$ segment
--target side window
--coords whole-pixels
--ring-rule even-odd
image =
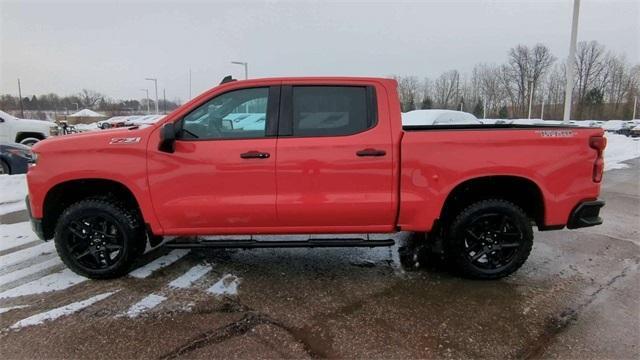
[[[292,91],[292,119],[293,125],[292,136],[337,136],[354,134],[365,130],[373,126],[375,122],[373,111],[369,109],[370,97],[367,87],[347,86],[293,86]]]
[[[259,138],[265,136],[267,117],[267,110],[269,87],[244,89],[227,92],[212,99],[194,110],[182,119],[179,126],[178,139],[222,139],[245,138]]]

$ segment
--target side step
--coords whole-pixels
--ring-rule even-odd
[[[375,240],[369,240],[357,238],[341,238],[337,239],[312,239],[300,241],[269,241],[247,240],[211,240],[213,241],[202,240],[194,242],[169,242],[164,245],[170,248],[241,248],[245,249],[252,248],[304,248],[327,247],[379,247],[392,246],[396,243],[393,239]]]

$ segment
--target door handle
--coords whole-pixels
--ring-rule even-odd
[[[385,156],[387,151],[370,148],[365,148],[367,149],[360,150],[356,152],[356,155],[362,157],[369,156],[376,157]]]
[[[270,154],[265,152],[253,151],[249,151],[247,152],[239,154],[242,159],[250,159],[254,158],[261,159],[265,159],[270,157]]]

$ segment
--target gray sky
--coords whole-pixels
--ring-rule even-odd
[[[188,68],[192,67],[194,95],[214,86],[227,74],[243,77],[242,66],[229,64],[231,60],[249,61],[249,77],[321,75],[387,76],[391,74],[433,76],[452,68],[467,72],[478,62],[501,63],[505,61],[508,49],[519,43],[530,45],[540,42],[550,46],[555,56],[564,60],[568,51],[572,0],[540,1],[490,1],[356,2],[342,3],[255,1],[192,3],[180,1],[164,2],[41,2],[0,0],[0,93],[18,94],[16,80],[20,76],[24,95],[54,92],[63,95],[75,93],[86,87],[117,98],[143,98],[141,89],[154,86],[144,77],[158,77],[160,93],[166,88],[168,99],[188,97]],[[640,1],[611,1],[582,0],[578,40],[597,40],[614,52],[623,53],[633,62],[640,62]]]

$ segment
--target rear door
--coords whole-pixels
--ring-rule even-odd
[[[366,84],[356,86],[345,83],[314,85],[296,82],[282,86],[277,152],[276,175],[278,192],[277,205],[278,218],[281,226],[295,227],[304,232],[331,231],[341,232],[362,231],[386,231],[391,229],[395,219],[395,210],[392,206],[393,172],[391,131],[387,119],[379,119],[375,86]]]

